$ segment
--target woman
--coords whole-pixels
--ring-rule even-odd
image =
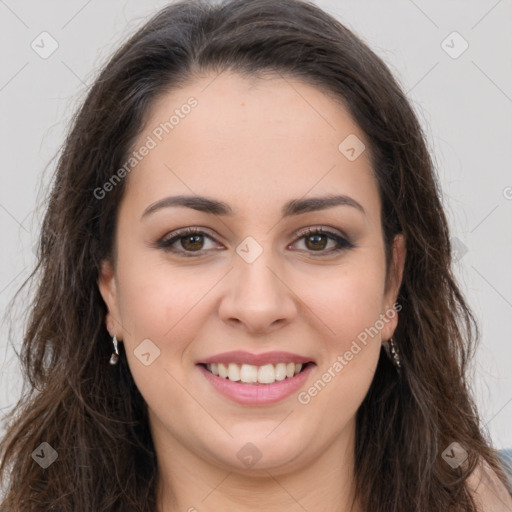
[[[501,462],[482,434],[464,374],[479,330],[452,276],[449,235],[432,164],[421,129],[405,97],[383,62],[350,31],[314,5],[294,0],[235,0],[216,5],[189,0],[166,7],[118,50],[100,74],[73,123],[60,158],[40,238],[39,283],[21,356],[34,393],[21,399],[3,442],[1,469],[7,491],[2,506],[10,511],[174,511],[288,510],[374,512],[511,510]]]

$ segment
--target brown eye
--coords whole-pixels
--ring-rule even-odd
[[[182,247],[186,250],[191,250],[193,251],[201,249],[204,243],[202,239],[202,235],[198,234],[194,234],[186,236],[180,238]]]
[[[298,233],[297,234],[299,237],[297,241],[303,239],[306,250],[312,253],[319,253],[318,256],[327,255],[355,247],[353,244],[346,239],[335,233],[321,228],[309,228]],[[335,243],[333,248],[327,249],[330,240]]]
[[[177,253],[186,256],[196,256],[195,254],[186,254],[189,253],[197,253],[198,256],[207,251],[204,247],[206,241],[214,241],[214,239],[210,236],[196,228],[186,228],[171,234],[172,236],[167,235],[158,241],[156,245],[166,251]]]
[[[315,250],[324,250],[327,245],[328,241],[328,237],[324,234],[313,234],[305,237],[305,242],[308,249]]]

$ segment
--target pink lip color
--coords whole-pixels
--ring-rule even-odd
[[[304,364],[313,360],[312,359],[288,352],[278,352],[278,351],[255,354],[243,351],[233,351],[231,352],[227,352],[213,356],[197,362],[202,364],[213,363],[226,363],[249,364],[257,366],[262,366],[266,364],[288,363],[291,362]]]
[[[228,379],[214,375],[201,365],[198,365],[198,368],[217,391],[236,402],[246,405],[264,405],[277,402],[291,395],[295,392],[303,385],[314,365],[310,363],[302,372],[291,378],[286,378],[281,381],[277,381],[271,384],[251,384],[231,381]]]

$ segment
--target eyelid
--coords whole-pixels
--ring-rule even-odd
[[[306,235],[320,231],[326,234],[332,234],[344,239],[349,243],[349,237],[339,229],[324,225],[316,225],[302,228],[294,232],[294,236],[298,238]]]
[[[173,239],[191,235],[198,234],[205,234],[211,238],[214,239],[216,235],[213,235],[211,231],[207,228],[192,226],[190,227],[180,228],[174,231],[167,233],[161,238],[160,238],[159,242],[165,243]]]

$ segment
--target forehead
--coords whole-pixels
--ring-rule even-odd
[[[245,77],[232,73],[204,77],[158,98],[149,111],[145,125],[132,149],[136,151],[145,145],[151,148],[129,174],[127,195],[141,203],[156,201],[167,193],[208,195],[233,204],[235,211],[244,212],[244,205],[266,210],[279,207],[290,199],[325,193],[342,193],[354,196],[369,209],[378,208],[378,192],[370,162],[370,153],[367,138],[344,107],[317,88],[295,79],[272,75],[263,78]],[[365,150],[356,158],[348,150],[354,148],[358,154],[365,145]]]

